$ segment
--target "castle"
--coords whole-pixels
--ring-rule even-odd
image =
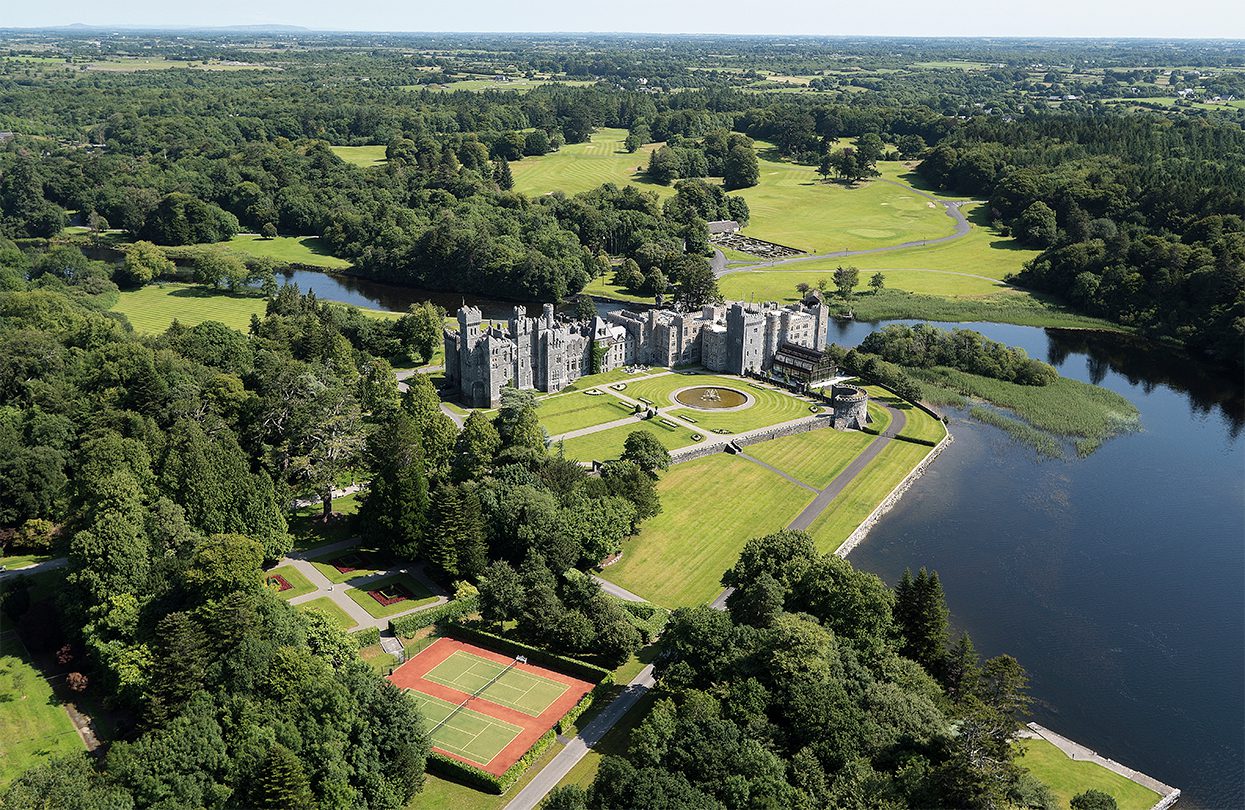
[[[444,331],[446,382],[450,391],[457,391],[466,406],[482,408],[496,407],[505,386],[549,392],[559,391],[582,376],[637,364],[657,366],[700,365],[710,370],[739,375],[770,371],[776,360],[801,348],[821,353],[827,344],[828,306],[816,300],[782,306],[773,302],[758,304],[735,302],[683,314],[661,308],[638,312],[621,310],[586,321],[563,321],[555,316],[553,304],[545,304],[541,316],[528,318],[525,307],[517,306],[505,329],[484,324],[480,309],[466,305],[457,312],[458,329]]]

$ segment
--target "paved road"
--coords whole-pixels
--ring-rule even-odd
[[[602,738],[654,685],[653,666],[649,664],[629,683],[624,692],[583,728],[581,732],[505,806],[505,810],[533,810],[544,798]]]
[[[603,591],[620,599],[633,602],[647,602],[647,600],[622,587],[593,574],[592,577],[601,587]]]
[[[784,259],[745,265],[720,266],[715,263],[713,267],[716,275],[720,276],[743,271],[769,269],[815,260],[876,254],[916,247],[923,247],[952,241],[962,238],[970,232],[971,226],[960,207],[972,201],[949,201],[892,180],[883,179],[879,181],[898,187],[919,195],[943,207],[945,214],[955,221],[955,230],[953,234],[933,239],[907,241],[899,244],[867,249],[847,250],[800,255]],[[996,282],[999,280],[981,276],[973,276]]]
[[[824,489],[817,496],[787,527],[793,530],[806,530],[825,509],[860,472],[880,453],[891,440],[888,436],[879,435]],[[887,432],[897,436],[906,424],[906,416],[901,412],[889,406],[884,406],[890,412],[892,420]]]
[[[63,567],[67,564],[67,559],[63,557],[55,558],[21,568],[11,569],[4,572],[0,572],[0,581],[13,577],[38,574]]]

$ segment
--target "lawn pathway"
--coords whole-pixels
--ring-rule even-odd
[[[533,810],[544,798],[605,735],[655,684],[652,664],[644,667],[619,696],[607,706],[591,721],[505,806],[505,810]]]

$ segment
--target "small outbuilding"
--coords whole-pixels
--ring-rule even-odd
[[[738,233],[741,226],[737,221],[731,220],[722,220],[718,221],[711,221],[707,223],[709,236],[713,236]]]

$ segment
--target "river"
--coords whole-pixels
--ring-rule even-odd
[[[936,569],[942,578],[955,628],[969,632],[983,657],[1010,652],[1030,672],[1035,720],[1066,736],[1184,791],[1181,807],[1245,808],[1245,439],[1245,395],[1240,382],[1178,353],[1120,336],[994,324],[938,324],[969,327],[1053,364],[1065,376],[1102,385],[1128,398],[1141,412],[1141,430],[1111,439],[1086,459],[1050,460],[1004,433],[950,411],[955,441],[851,555],[852,563],[895,583],[905,567]],[[397,309],[430,297],[452,312],[463,298],[322,273],[298,272],[290,279],[323,298],[376,308]],[[878,325],[835,321],[829,339],[853,346]],[[467,297],[490,317],[505,317],[514,304]]]

